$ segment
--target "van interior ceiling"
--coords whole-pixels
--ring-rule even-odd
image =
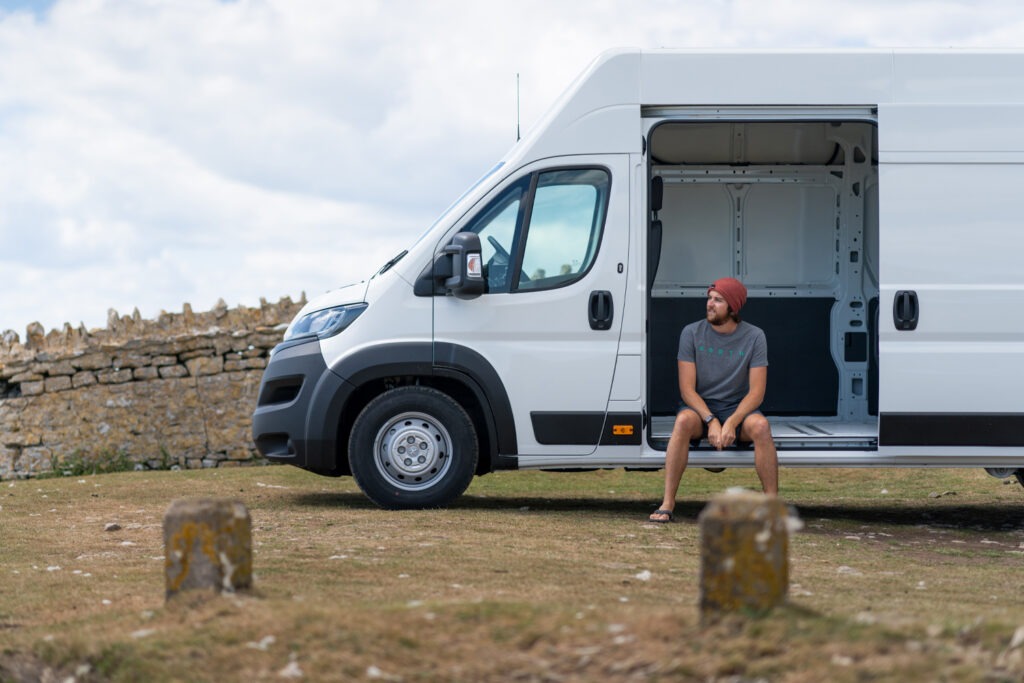
[[[761,410],[769,417],[779,448],[869,448],[877,446],[878,378],[878,179],[876,126],[870,121],[791,121],[741,122],[673,121],[655,122],[649,136],[652,211],[649,252],[655,268],[649,290],[648,383],[652,446],[665,449],[679,401],[676,354],[681,327],[704,316],[707,285],[719,277],[734,276],[746,284],[749,297],[740,317],[765,330],[769,352],[768,388]]]

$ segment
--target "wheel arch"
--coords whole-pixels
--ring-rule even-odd
[[[355,419],[370,401],[389,389],[411,385],[429,386],[447,394],[463,407],[476,425],[480,453],[476,474],[483,474],[500,469],[513,469],[517,468],[515,425],[506,390],[493,366],[475,351],[458,345],[423,342],[403,342],[366,348],[342,359],[331,367],[331,372],[342,378],[351,389],[336,419],[335,448],[335,471],[341,474],[350,474],[347,455],[348,442]]]

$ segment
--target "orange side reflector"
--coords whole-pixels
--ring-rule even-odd
[[[613,435],[633,435],[634,431],[633,425],[613,425],[612,431]]]

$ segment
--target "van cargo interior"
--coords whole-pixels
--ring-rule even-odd
[[[676,360],[678,337],[683,326],[704,317],[707,286],[718,277],[733,276],[746,283],[749,295],[740,317],[764,330],[768,341],[768,386],[761,410],[771,421],[776,442],[782,449],[869,448],[877,446],[878,378],[878,180],[876,127],[869,121],[786,121],[746,122],[666,121],[654,126],[649,136],[652,210],[649,216],[648,403],[651,415],[650,444],[664,450],[680,400]]]

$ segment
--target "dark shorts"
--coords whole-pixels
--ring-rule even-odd
[[[708,409],[723,424],[735,412],[739,405],[739,402],[729,402],[710,399],[706,399],[705,403]],[[708,430],[708,424],[703,424],[702,434],[700,438],[691,440],[691,445],[695,446],[699,444],[701,440],[707,438]],[[740,443],[741,424],[736,427],[734,445]],[[678,412],[685,410],[695,411],[684,403],[680,401]],[[754,410],[748,415],[762,414],[760,410]]]

